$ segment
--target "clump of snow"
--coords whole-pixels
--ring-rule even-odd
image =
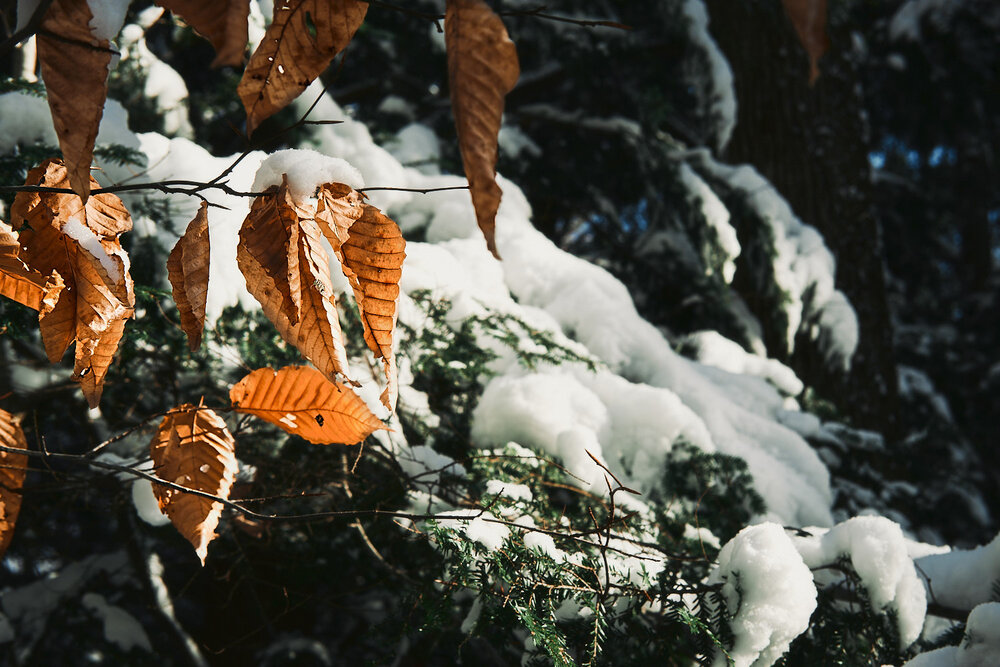
[[[737,102],[735,97],[732,71],[727,60],[708,30],[709,19],[703,0],[685,0],[681,10],[690,22],[691,28],[688,33],[697,46],[701,48],[707,58],[710,69],[708,82],[712,104],[712,114],[716,123],[716,147],[721,150],[727,145],[736,123]]]
[[[803,391],[803,384],[791,369],[775,359],[764,358],[748,353],[738,344],[724,337],[716,331],[700,331],[685,336],[684,344],[685,350],[690,351],[698,362],[733,373],[756,376],[767,380],[784,393],[795,397]]]
[[[493,514],[483,511],[472,509],[468,510],[453,510],[438,514],[433,518],[441,525],[455,528],[464,532],[466,537],[470,540],[478,542],[489,550],[494,551],[502,547],[504,540],[510,536],[510,529],[505,525],[499,522]]]
[[[681,163],[679,173],[682,183],[687,188],[689,196],[699,201],[703,219],[714,233],[717,245],[724,255],[721,270],[724,281],[730,284],[736,272],[735,260],[740,254],[741,250],[736,231],[730,223],[730,215],[728,210],[707,184],[685,163]],[[713,268],[709,265],[705,269],[710,273]]]
[[[795,216],[787,202],[763,176],[750,165],[731,166],[718,163],[705,151],[699,151],[700,165],[710,174],[744,196],[746,201],[769,228],[774,255],[772,267],[775,282],[785,295],[784,312],[787,318],[786,345],[788,351],[794,350],[795,338],[801,327],[813,325],[807,330],[811,337],[820,341],[820,348],[828,359],[835,359],[847,368],[858,344],[857,316],[844,296],[835,289],[835,260],[818,231]],[[823,313],[828,306],[832,309],[830,313]]]
[[[898,524],[883,517],[875,516],[863,516],[850,519],[831,528],[820,535],[794,538],[794,543],[806,564],[814,569],[832,565],[841,557],[848,557],[854,570],[861,579],[873,607],[877,612],[891,608],[896,612],[901,644],[905,647],[914,642],[920,635],[926,611],[926,598],[924,589],[909,554],[909,546]]]
[[[976,606],[969,614],[963,639],[959,646],[948,646],[921,654],[904,664],[903,667],[994,667],[1000,663],[1000,602],[990,602]]]
[[[83,595],[81,602],[84,607],[92,612],[102,621],[104,636],[107,641],[117,646],[125,652],[136,648],[149,652],[153,650],[148,636],[140,623],[130,614],[120,607],[109,604],[103,596],[92,592]]]
[[[397,455],[397,459],[404,473],[411,477],[412,481],[419,486],[434,487],[439,484],[442,472],[463,477],[466,473],[465,468],[450,457],[439,453],[427,446],[404,447]]]
[[[500,496],[517,501],[529,502],[533,499],[533,495],[529,487],[523,484],[502,481],[502,480],[487,480],[485,495],[489,495]]]
[[[702,527],[697,527],[685,523],[683,537],[686,539],[697,541],[709,545],[718,550],[721,545],[719,538],[712,533],[709,529]]]
[[[97,259],[109,277],[117,283],[123,281],[123,269],[120,258],[118,261],[107,253],[97,235],[85,225],[77,217],[71,217],[63,224],[61,231],[67,236],[77,241],[81,248]]]
[[[146,98],[152,100],[163,119],[166,135],[193,138],[193,129],[188,118],[187,101],[189,94],[186,84],[181,76],[172,68],[154,55],[147,45],[145,39],[145,31],[140,24],[130,24],[122,30],[120,44],[123,60],[134,60],[138,66],[146,71],[143,93]],[[149,8],[161,13],[163,9]]]
[[[914,41],[920,40],[922,32],[921,24],[925,21],[933,22],[940,27],[944,25],[956,7],[962,3],[957,3],[953,0],[909,0],[898,8],[889,23],[889,35],[892,40],[908,39]]]
[[[166,525],[170,523],[169,517],[161,511],[159,504],[152,490],[152,482],[143,478],[136,478],[132,485],[131,494],[133,505],[139,517],[146,523],[155,527]],[[151,472],[154,468],[152,461],[147,461],[135,467],[139,471]]]
[[[96,39],[111,41],[115,39],[122,27],[131,0],[86,0],[92,15],[89,25],[91,32]]]
[[[962,609],[968,609],[991,600],[991,584],[1000,579],[1000,534],[986,545],[969,550],[957,549],[947,553],[926,556],[916,561],[921,571],[927,578],[929,588],[932,592],[934,601],[947,607]]]
[[[411,164],[422,173],[429,174],[435,174],[439,172],[438,162],[440,158],[440,149],[439,140],[433,131],[428,126],[417,123],[410,123],[398,131],[395,136],[386,146],[392,156],[402,164],[407,166]]]
[[[719,554],[717,567],[710,576],[709,583],[723,583],[722,591],[730,619],[729,624],[734,636],[734,644],[729,654],[737,667],[766,667],[773,664],[788,648],[793,640],[808,629],[810,617],[817,605],[817,593],[811,572],[781,526],[773,523],[765,523],[745,528],[723,546]],[[720,655],[715,664],[726,665],[726,659]]]
[[[498,140],[499,150],[505,155],[513,159],[519,158],[522,152],[526,153],[529,157],[539,157],[542,153],[541,148],[526,134],[518,126],[504,125],[500,129],[498,135]]]
[[[0,153],[7,153],[13,150],[19,143],[29,145],[39,141],[53,146],[59,143],[51,120],[49,106],[44,98],[17,92],[12,92],[0,95]]]
[[[253,182],[252,191],[261,192],[272,186],[281,185],[283,175],[287,175],[289,192],[296,203],[302,204],[315,194],[318,187],[326,183],[343,183],[354,188],[364,187],[364,180],[356,168],[343,159],[328,156],[313,150],[303,149],[287,149],[275,152],[262,161]]]

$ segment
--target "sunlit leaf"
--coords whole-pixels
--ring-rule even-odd
[[[207,204],[203,202],[198,212],[172,250],[167,260],[168,278],[171,284],[173,297],[181,317],[181,325],[187,336],[191,352],[199,348],[205,322],[210,260],[210,242],[208,229]]]
[[[239,66],[243,61],[248,41],[248,30],[249,0],[156,0],[157,4],[169,10],[182,19],[196,31],[210,41],[216,52],[216,57],[211,64],[212,67],[227,66]]]
[[[276,371],[269,368],[258,369],[245,377],[230,390],[230,401],[238,411],[252,414],[278,426],[287,432],[301,437],[315,444],[358,444],[375,431],[387,428],[369,409],[363,400],[346,385],[331,382],[315,369],[303,366],[289,366]]]
[[[184,404],[170,411],[163,419],[151,443],[150,453],[157,477],[186,488],[207,493],[227,500],[238,469],[234,450],[235,443],[224,422],[216,413],[207,408]],[[152,489],[161,509],[181,534],[192,543],[200,560],[204,565],[208,545],[214,538],[223,507],[221,502],[166,486],[155,482]]]
[[[22,502],[21,489],[27,473],[27,455],[0,451],[0,558],[5,553],[11,541]],[[0,442],[4,447],[27,450],[27,444],[19,419],[10,413],[0,409]]]

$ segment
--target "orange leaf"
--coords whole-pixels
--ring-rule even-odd
[[[207,493],[227,500],[238,469],[234,451],[235,443],[224,422],[216,413],[207,408],[184,404],[169,412],[162,421],[151,443],[150,452],[157,477],[186,488]],[[192,543],[200,560],[204,565],[208,545],[216,536],[215,532],[223,507],[221,502],[155,483],[151,487],[160,507],[180,533]]]
[[[829,39],[826,33],[827,7],[827,0],[783,0],[784,8],[796,31],[800,41],[809,58],[810,66],[809,84],[813,84],[819,76],[818,61],[829,47]]]
[[[337,311],[333,301],[333,287],[329,269],[329,258],[321,243],[321,231],[308,210],[294,206],[288,196],[285,185],[269,191],[255,201],[240,233],[240,242],[237,249],[237,260],[250,292],[260,302],[265,314],[285,341],[294,346],[331,380],[348,374],[348,363]],[[294,323],[289,315],[293,301],[299,305]]]
[[[0,557],[4,554],[10,544],[22,501],[21,489],[27,473],[27,455],[0,451]],[[0,446],[27,450],[27,444],[19,419],[0,408]]]
[[[55,129],[69,172],[69,187],[86,201],[91,188],[90,170],[95,140],[98,132],[107,93],[108,70],[112,55],[108,41],[95,39],[88,25],[92,18],[88,3],[77,0],[54,0],[47,12],[37,36],[37,51]]]
[[[377,357],[383,358],[387,384],[381,400],[390,411],[394,410],[398,392],[395,358],[392,349],[392,338],[397,316],[401,270],[405,255],[405,242],[397,224],[374,207],[361,201],[361,195],[342,183],[321,185],[316,218],[323,228],[353,289],[364,331],[365,342]]]
[[[247,112],[247,136],[251,135],[261,122],[283,108],[305,90],[308,85],[325,70],[335,56],[345,48],[363,21],[369,3],[358,0],[275,0],[272,22],[259,46],[251,57],[237,90]]]
[[[47,276],[28,267],[19,257],[20,245],[11,227],[0,221],[0,294],[35,310],[40,310],[44,301],[57,301],[59,295],[65,284],[58,272],[54,270]]]
[[[520,73],[516,49],[499,17],[481,0],[447,0],[445,30],[451,102],[456,124],[460,150],[479,226],[485,237],[490,252],[499,259],[495,241],[495,219],[501,197],[501,191],[495,180],[499,133],[505,96],[515,85]]]
[[[166,8],[182,19],[196,31],[211,42],[216,52],[216,57],[211,64],[212,67],[229,66],[239,66],[243,61],[248,39],[249,0],[216,0],[209,2],[205,0],[156,0],[156,4]]]
[[[90,197],[85,205],[79,197],[69,194],[20,192],[11,208],[12,218],[18,226],[26,222],[29,228],[19,234],[20,256],[27,265],[45,275],[57,272],[65,282],[64,289],[43,299],[40,310],[40,328],[47,355],[54,364],[60,360],[69,344],[76,340],[74,379],[79,382],[91,407],[96,407],[99,402],[105,376],[123,332],[125,320],[132,316],[134,303],[133,283],[128,272],[129,260],[118,239],[119,233],[131,229],[131,219],[120,199],[111,193]],[[58,160],[49,160],[29,172],[26,185],[65,188],[68,182],[67,168]]]
[[[182,327],[187,336],[190,350],[194,351],[199,347],[205,322],[210,258],[210,244],[207,214],[207,203],[203,202],[198,212],[172,250],[167,260],[168,278],[172,287],[172,294],[180,315]]]
[[[276,371],[269,368],[258,369],[245,377],[230,390],[230,400],[237,411],[252,414],[280,427],[287,432],[301,437],[315,444],[327,444],[340,443],[350,445],[359,443],[376,430],[388,430],[368,408],[362,399],[345,385],[330,382],[317,371],[307,366],[288,366]]]

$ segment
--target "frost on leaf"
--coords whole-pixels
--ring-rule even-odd
[[[345,385],[331,382],[315,369],[303,366],[288,366],[276,371],[269,368],[258,369],[245,377],[230,390],[230,400],[237,411],[251,414],[278,426],[290,434],[297,435],[315,444],[358,444],[374,431],[387,429],[369,409],[363,400]]]
[[[167,261],[168,277],[172,287],[172,294],[180,315],[182,327],[188,338],[190,350],[194,351],[200,346],[203,329],[205,324],[210,256],[210,245],[207,214],[207,203],[203,202],[198,212],[172,250]]]
[[[27,471],[27,456],[0,450],[0,557],[5,553],[11,541],[22,500],[21,490]],[[4,447],[27,450],[27,444],[19,419],[10,413],[0,409],[0,444]]]
[[[48,9],[37,35],[37,53],[54,125],[68,169],[68,184],[58,187],[69,187],[86,200],[91,189],[90,169],[93,156],[94,143],[97,136],[107,93],[107,78],[112,55],[108,41],[95,38],[89,26],[92,16],[88,3],[77,0],[55,0]]]
[[[157,0],[156,4],[169,10],[210,41],[216,52],[216,56],[211,65],[212,67],[229,66],[238,66],[242,64],[248,41],[248,28],[249,0],[214,0],[210,2],[203,0]]]
[[[260,44],[251,57],[237,90],[247,112],[247,134],[251,135],[261,122],[283,108],[305,90],[307,86],[323,72],[338,53],[345,48],[363,21],[369,4],[358,0],[276,0],[274,4],[273,20]]]
[[[165,481],[227,500],[238,469],[234,451],[235,443],[224,422],[216,413],[207,408],[184,404],[169,412],[162,421],[151,443],[150,452],[156,476]],[[208,545],[214,538],[223,507],[221,502],[154,482],[152,488],[161,510],[183,536],[192,543],[200,560],[204,565]]]
[[[326,376],[332,380],[339,375],[348,376],[348,363],[337,311],[333,299],[333,289],[328,256],[321,243],[321,233],[311,211],[295,205],[288,194],[287,185],[270,189],[255,200],[241,230],[237,253],[237,261],[247,283],[248,291],[261,303],[262,309],[284,340],[295,347]]]
[[[479,226],[493,255],[499,258],[495,242],[495,220],[502,192],[496,182],[496,164],[498,153],[498,133],[500,128],[505,96],[516,84],[520,71],[515,47],[499,17],[481,0],[448,0],[446,7],[445,32],[451,102],[456,124],[460,150]]]
[[[345,185],[336,183],[321,186],[316,218],[331,244],[353,289],[364,331],[364,338],[370,350],[383,359],[387,385],[380,399],[390,412],[394,410],[398,393],[396,364],[393,352],[393,333],[398,315],[399,285],[405,253],[405,241],[397,224],[374,207],[362,201],[362,196]]]
[[[45,275],[27,266],[20,258],[20,245],[12,227],[0,221],[0,294],[37,311],[42,309],[45,302],[53,303],[58,300],[59,294],[65,285],[59,273],[54,270],[49,274]]]
[[[132,227],[131,219],[121,200],[113,194],[99,194],[84,202],[74,194],[20,192],[11,207],[13,227],[28,226],[18,234],[21,260],[30,268],[44,275],[59,273],[66,285],[62,290],[43,299],[39,313],[42,340],[50,361],[57,364],[72,341],[76,341],[74,375],[91,407],[98,405],[107,371],[124,331],[125,320],[132,317],[135,299],[133,283],[128,271],[129,260],[117,237]],[[26,184],[57,188],[68,187],[67,169],[60,160],[49,159],[28,173]]]
[[[813,84],[819,76],[818,59],[829,49],[829,39],[826,31],[827,9],[827,0],[782,0],[786,14],[794,26],[800,42],[809,58],[810,68],[809,84]]]

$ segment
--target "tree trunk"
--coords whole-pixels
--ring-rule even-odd
[[[832,48],[820,61],[821,76],[812,87],[808,82],[809,69],[806,56],[778,0],[707,0],[711,21],[710,28],[733,69],[738,107],[737,126],[723,157],[729,163],[749,163],[770,180],[804,222],[818,228],[837,261],[837,284],[854,306],[859,320],[860,340],[849,375],[841,375],[829,370],[815,351],[799,344],[790,362],[803,379],[825,397],[836,401],[856,425],[895,435],[898,394],[891,324],[886,297],[880,225],[872,205],[867,139],[859,81],[851,59],[849,34],[831,34]]]

